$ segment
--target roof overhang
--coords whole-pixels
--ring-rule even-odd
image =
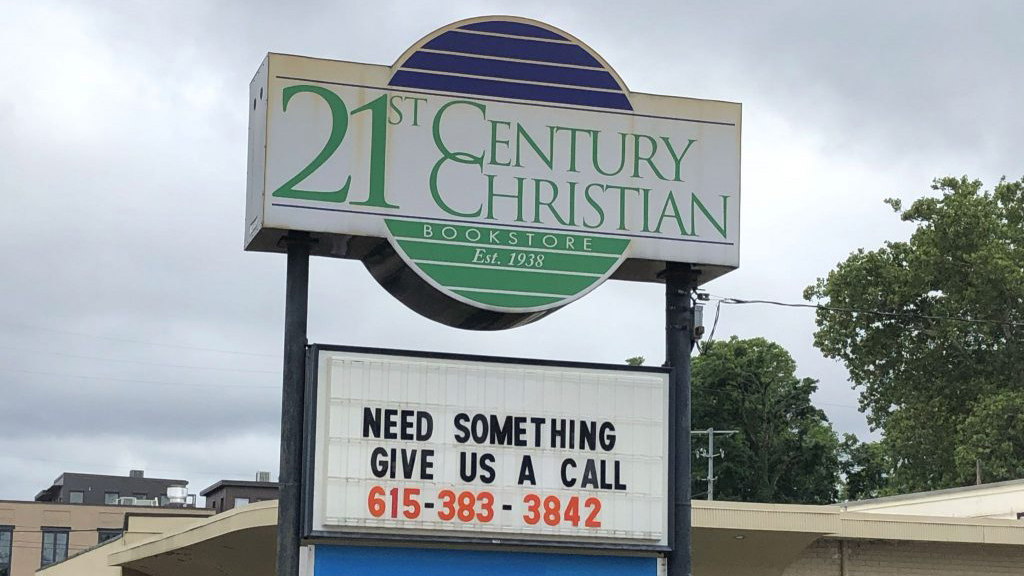
[[[766,576],[780,575],[815,539],[827,538],[949,542],[975,544],[996,544],[1024,546],[1024,523],[1010,520],[940,518],[848,512],[837,506],[807,506],[694,501],[693,506],[693,545],[695,570],[704,576],[725,576],[739,573]],[[114,552],[109,557],[109,564],[156,576],[172,576],[186,573],[192,576],[272,576],[275,563],[277,501],[267,501],[241,507],[156,536]]]
[[[277,501],[268,501],[245,506],[211,517],[205,521],[163,534],[111,554],[108,560],[109,565],[132,569],[153,576],[176,576],[182,574],[194,576],[214,576],[237,575],[255,576],[263,574],[272,575],[275,567],[276,541]]]

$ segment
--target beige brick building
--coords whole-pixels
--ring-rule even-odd
[[[0,533],[5,534],[0,539],[0,556],[7,556],[0,563],[0,574],[6,575],[4,568],[8,570],[10,576],[31,576],[45,563],[60,561],[65,556],[73,556],[95,547],[105,539],[115,539],[121,536],[125,523],[125,514],[165,515],[195,517],[206,517],[213,513],[209,510],[174,508],[72,504],[30,501],[0,501]]]

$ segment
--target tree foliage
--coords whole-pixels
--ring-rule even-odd
[[[841,448],[840,467],[842,475],[845,480],[841,489],[840,499],[845,500],[858,500],[879,497],[889,495],[887,473],[890,468],[884,448],[880,442],[860,442],[854,434],[844,434]]]
[[[885,463],[886,491],[899,493],[963,485],[974,480],[975,458],[990,472],[988,481],[1020,476],[1021,427],[1009,418],[1013,405],[1020,409],[1024,367],[1024,328],[1012,324],[1024,321],[1024,181],[1001,181],[991,192],[983,191],[981,182],[964,178],[942,178],[933,182],[934,195],[917,200],[904,210],[899,201],[888,201],[902,219],[917,226],[907,242],[887,242],[875,251],[858,250],[804,292],[807,299],[835,308],[875,311],[879,313],[818,310],[815,344],[826,356],[841,359],[848,369],[870,424],[884,433],[877,457]],[[1006,426],[1018,426],[1015,439]],[[964,317],[986,322],[965,322]]]
[[[725,500],[788,503],[831,503],[837,498],[839,442],[824,413],[811,404],[810,396],[817,388],[817,380],[795,377],[796,364],[787,351],[777,344],[761,338],[742,340],[734,337],[727,341],[708,342],[692,365],[692,420],[694,429],[739,430],[737,435],[716,438],[716,449],[724,449],[725,456],[716,460],[715,498]],[[694,498],[706,493],[706,459],[695,458],[693,468]],[[695,436],[694,446],[698,448],[703,437]]]
[[[1024,390],[1008,390],[978,400],[967,417],[958,428],[958,443],[954,454],[958,468],[964,470],[972,469],[979,463],[983,481],[989,481],[1024,478]]]
[[[633,356],[625,360],[625,363],[630,366],[642,366],[646,361],[645,357],[641,356]]]

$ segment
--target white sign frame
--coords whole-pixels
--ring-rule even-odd
[[[313,539],[391,541],[459,542],[531,546],[632,550],[667,552],[673,528],[671,524],[673,437],[671,370],[664,368],[502,358],[340,346],[312,345],[308,350],[305,452],[304,456],[303,511],[304,537]],[[331,405],[331,368],[346,362],[376,363],[378,367],[403,365],[403,370],[446,369],[481,377],[481,389],[493,390],[494,374],[530,374],[544,378],[543,385],[549,387],[555,372],[578,380],[577,392],[600,381],[606,392],[640,383],[626,392],[657,409],[656,415],[617,416],[619,448],[637,442],[642,426],[655,426],[661,441],[658,447],[646,447],[652,438],[643,438],[644,449],[657,453],[657,462],[650,455],[614,450],[606,453],[565,448],[496,446],[485,444],[455,445],[446,433],[453,428],[438,402],[412,401],[427,382],[399,385],[394,378],[380,386],[402,393],[402,402],[389,401],[385,407],[403,407],[414,410],[432,406],[435,436],[430,445],[397,440],[373,439],[365,441],[390,448],[403,445],[435,448],[437,466],[435,480],[374,479],[366,463],[361,477],[329,478],[331,443],[328,439],[328,412],[349,410],[336,392]],[[503,524],[435,520],[371,519],[366,514],[367,501],[365,485],[372,484],[422,488],[422,502],[433,501],[434,508],[423,513],[438,514],[442,502],[431,497],[443,489],[478,491],[487,490],[495,494],[494,512]],[[542,469],[540,453],[546,461],[571,457],[581,463],[589,457],[614,459],[622,464],[624,484],[635,481],[656,487],[656,498],[640,489],[635,494],[608,490],[556,488],[550,465]],[[586,515],[582,506],[588,496],[597,496],[606,506],[599,517],[605,527],[589,531],[568,525],[528,527],[517,521],[527,508],[524,499],[527,493],[560,496],[566,503],[570,493],[580,497],[580,514]],[[493,484],[461,483],[454,460],[457,445],[468,451],[494,453],[503,464],[497,464],[499,478]],[[537,486],[518,486],[508,478],[509,467],[525,451],[536,457]],[[364,510],[361,516],[334,522],[328,520],[327,493],[340,494],[348,490],[359,495],[334,499]],[[493,414],[521,413],[513,409],[504,413],[493,397],[475,406],[458,405],[457,409],[478,414],[486,404]],[[332,437],[336,445],[364,441],[351,433],[363,424],[343,418],[351,432]],[[582,408],[573,415],[570,410],[552,411],[547,402],[537,414],[557,414],[568,419],[583,416]],[[621,399],[610,401],[593,400],[590,409],[601,403],[604,411],[630,403]],[[656,517],[645,520],[635,503],[644,498]],[[344,457],[362,462],[367,448],[356,457],[357,446]],[[633,531],[606,524],[613,521],[632,522]],[[354,398],[350,404],[373,402],[372,398]],[[612,464],[601,480],[611,483]],[[650,396],[643,396],[643,387],[649,386]],[[644,458],[648,467],[640,471]]]
[[[578,38],[545,23],[518,17],[489,16],[453,22],[423,37],[388,66],[269,53],[250,83],[248,166],[244,244],[248,251],[285,252],[284,238],[294,233],[312,235],[311,255],[361,260],[382,287],[416,312],[447,325],[478,330],[503,329],[535,321],[590,293],[608,279],[661,283],[667,262],[696,266],[701,285],[740,266],[742,105],[734,102],[649,94],[630,90],[608,62]]]

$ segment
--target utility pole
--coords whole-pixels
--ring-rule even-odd
[[[691,353],[698,336],[694,321],[694,292],[698,284],[699,272],[686,264],[667,262],[663,275],[666,291],[665,306],[665,318],[666,366],[671,368],[674,387],[670,396],[676,420],[672,423],[675,430],[674,459],[672,473],[669,479],[674,503],[669,519],[673,536],[669,543],[671,548],[666,557],[668,576],[692,576],[691,543],[691,499],[690,480],[691,472],[690,403]]]
[[[708,485],[707,498],[708,502],[714,500],[714,483],[716,479],[714,475],[714,461],[716,457],[724,457],[724,451],[720,451],[716,455],[714,446],[715,436],[717,434],[728,436],[739,432],[736,430],[715,430],[713,427],[703,431],[691,431],[691,435],[702,435],[706,434],[708,437],[708,448],[702,456],[707,457],[708,461],[708,473],[706,479]]]
[[[307,232],[292,231],[282,240],[287,248],[287,267],[281,431],[277,541],[277,576],[299,576],[300,523],[302,468],[303,422],[307,333],[309,257],[313,241]]]

